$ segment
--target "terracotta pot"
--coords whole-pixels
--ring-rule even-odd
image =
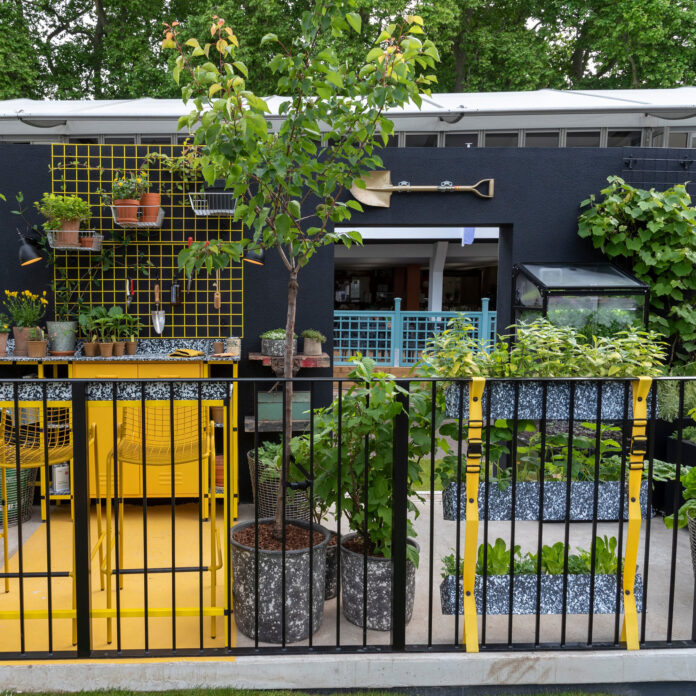
[[[137,352],[137,347],[138,343],[137,340],[132,341],[125,341],[125,349],[126,355],[135,355]]]
[[[54,232],[54,246],[61,247],[79,246],[80,244],[79,230],[80,224],[80,220],[64,221],[61,225],[61,229]]]
[[[35,341],[31,340],[27,342],[27,353],[28,357],[39,358],[46,357],[47,353],[47,340]]]
[[[122,223],[128,223],[137,222],[137,216],[139,201],[134,199],[118,199],[113,201],[113,206],[116,212],[116,221]]]
[[[114,347],[114,342],[109,342],[105,343],[99,342],[98,344],[101,357],[110,357],[113,355]]]
[[[98,342],[84,342],[83,345],[83,351],[85,356],[90,357],[96,357],[98,350]]]
[[[20,356],[27,356],[27,343],[29,339],[29,335],[33,328],[39,328],[37,327],[15,327],[13,329],[13,333],[15,344],[14,354]]]
[[[80,246],[84,248],[93,248],[95,240],[96,239],[92,236],[86,236],[80,238]]]
[[[157,220],[161,203],[161,195],[158,193],[148,193],[143,194],[140,200],[141,214],[141,221],[155,223]]]
[[[125,341],[117,341],[113,343],[113,355],[115,356],[122,357],[125,352]]]
[[[215,458],[215,479],[216,487],[220,488],[224,487],[224,476],[225,472],[224,467],[224,454],[218,454]]]
[[[4,355],[3,356],[7,354],[7,348],[6,348],[9,335],[9,333],[0,333],[0,355]]]

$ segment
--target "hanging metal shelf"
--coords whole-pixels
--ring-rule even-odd
[[[228,191],[208,191],[204,192],[188,193],[191,207],[195,215],[200,216],[233,216],[236,205],[236,199],[233,193]]]
[[[114,223],[118,226],[124,228],[161,228],[164,220],[165,212],[163,208],[158,207],[158,212],[156,220],[152,221],[142,221],[142,208],[151,208],[155,206],[139,206],[139,218],[133,221],[119,220],[115,206],[110,206]]]
[[[101,250],[103,239],[103,235],[98,233],[94,230],[79,230],[79,244],[67,244],[61,241],[62,230],[45,230],[49,246],[54,249],[61,250],[68,250],[92,252],[97,252]]]

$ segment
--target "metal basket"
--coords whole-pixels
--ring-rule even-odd
[[[22,518],[22,523],[26,522],[31,518],[33,510],[34,484],[38,469],[36,468],[25,468],[20,470],[20,486]],[[8,523],[11,527],[18,524],[18,504],[16,471],[13,467],[6,470],[7,478],[8,512]],[[0,499],[0,520],[2,513],[2,502]]]
[[[79,233],[80,244],[76,245],[68,245],[57,242],[57,234],[61,230],[46,230],[47,240],[51,248],[62,250],[69,250],[93,252],[100,251],[102,246],[103,239],[103,235],[98,233],[94,230],[80,230]],[[89,246],[83,245],[82,239],[91,239]]]
[[[277,495],[280,477],[278,472],[272,469],[259,460],[258,479],[259,490],[257,495],[256,486],[256,480],[255,453],[252,449],[247,455],[254,500],[258,500],[258,518],[275,517]],[[285,514],[286,519],[309,522],[310,516],[310,507],[308,498],[305,490],[294,490],[288,489],[286,497]]]
[[[156,221],[149,221],[145,222],[139,219],[135,221],[127,221],[119,220],[117,214],[116,206],[110,206],[112,213],[112,217],[115,225],[124,228],[161,228],[164,220],[165,212],[163,208],[159,207]],[[138,206],[139,211],[138,214],[140,216],[143,207],[154,207],[152,206]]]
[[[233,193],[228,191],[207,191],[207,192],[188,193],[191,207],[195,215],[200,216],[230,216],[234,214],[236,203],[236,199]]]

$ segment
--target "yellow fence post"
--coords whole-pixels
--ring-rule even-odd
[[[482,397],[485,384],[485,378],[473,377],[469,386],[469,414],[466,465],[466,512],[465,543],[463,565],[463,597],[464,619],[463,639],[467,652],[479,652],[477,617],[475,597],[475,581],[479,520],[478,493],[480,477],[482,453]]]
[[[640,496],[644,461],[647,450],[647,399],[653,379],[646,377],[639,377],[633,384],[633,419],[629,460],[628,487],[628,525],[623,573],[623,589],[624,617],[621,636],[628,650],[639,650],[639,643],[637,609],[635,594],[635,583],[638,549],[642,517],[641,513]]]

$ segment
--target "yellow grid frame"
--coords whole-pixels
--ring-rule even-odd
[[[63,272],[69,280],[79,281],[79,291],[87,306],[126,306],[126,285],[128,276],[134,279],[135,291],[129,313],[137,315],[143,325],[140,337],[155,338],[150,314],[154,307],[154,285],[159,272],[162,308],[166,311],[166,323],[162,338],[218,338],[229,335],[243,336],[243,294],[244,286],[243,263],[233,264],[220,274],[221,308],[214,309],[215,276],[207,277],[203,271],[193,279],[190,291],[186,291],[186,280],[178,273],[182,288],[182,305],[171,306],[169,291],[177,270],[177,255],[191,236],[196,242],[216,238],[238,241],[242,236],[242,226],[226,216],[196,216],[189,206],[188,191],[198,190],[198,183],[182,191],[176,178],[157,161],[148,165],[152,192],[162,189],[162,206],[166,214],[162,227],[125,231],[113,223],[110,207],[102,204],[98,189],[109,191],[116,174],[137,172],[149,152],[158,152],[174,157],[181,153],[183,145],[138,145],[52,144],[51,149],[51,192],[79,195],[92,206],[93,215],[89,226],[105,236],[102,247],[114,251],[114,265],[106,271],[99,268],[95,283],[80,279],[92,268],[100,265],[100,254],[96,252],[54,249],[54,282],[60,284]],[[134,269],[144,261],[152,263],[149,277]],[[136,239],[125,246],[116,240],[125,232]]]

